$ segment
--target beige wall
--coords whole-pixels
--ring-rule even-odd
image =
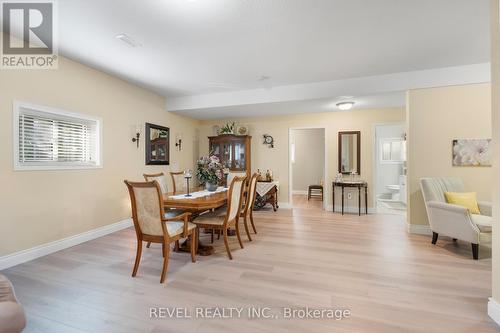
[[[258,168],[263,170],[272,169],[276,178],[280,181],[279,202],[289,203],[289,128],[317,127],[321,128],[325,127],[326,145],[326,160],[327,164],[325,193],[328,205],[332,205],[331,192],[331,183],[337,172],[337,139],[338,131],[347,130],[361,130],[361,177],[367,180],[371,189],[373,185],[372,173],[373,153],[373,139],[374,123],[400,122],[404,120],[404,110],[400,108],[390,108],[388,109],[378,109],[356,110],[345,112],[320,113],[260,118],[238,119],[237,123],[249,125],[252,137],[252,168],[255,172]],[[208,154],[208,136],[213,134],[212,125],[223,125],[230,119],[214,121],[205,121],[200,128],[200,154]],[[275,142],[275,149],[261,143],[263,134],[273,135]],[[357,195],[346,204],[353,207],[357,207]],[[369,194],[369,206],[372,206],[372,196]]]
[[[492,266],[493,274],[492,278],[493,284],[492,289],[492,294],[497,303],[500,303],[500,228],[498,224],[500,213],[500,145],[496,143],[500,142],[500,31],[499,8],[499,0],[494,0],[492,3],[492,17],[491,21],[492,27],[492,91],[492,119],[494,147],[493,153],[494,157],[493,173],[498,176],[493,177],[493,215],[495,223],[493,229],[492,252]]]
[[[299,191],[303,192],[308,190],[309,185],[319,184],[323,180],[324,174],[325,144],[324,129],[301,129],[301,130],[292,130],[292,140],[295,144],[295,163],[292,164],[292,181],[293,191]]]
[[[492,185],[492,168],[486,167],[452,167],[452,140],[463,138],[491,138],[491,119],[490,84],[473,84],[475,85],[455,86],[413,90],[408,92],[407,100],[408,156],[408,184],[409,206],[408,223],[424,225],[428,222],[419,183],[419,179],[423,177],[457,177],[463,180],[467,189],[478,193],[478,200],[491,200]]]
[[[140,180],[143,172],[169,171],[168,167],[144,166],[144,145],[142,141],[138,150],[131,140],[134,124],[148,122],[171,127],[171,142],[176,133],[182,133],[184,138],[184,150],[178,153],[171,143],[171,161],[175,163],[177,168],[193,167],[194,130],[199,122],[167,113],[165,109],[165,99],[148,91],[67,59],[60,58],[58,70],[1,70],[0,81],[0,150],[2,154],[0,161],[0,210],[2,214],[0,226],[0,256],[73,235],[122,220],[130,216],[129,199],[123,179]],[[95,170],[29,171],[13,171],[12,104],[14,100],[22,101],[101,117],[103,121],[103,168]]]

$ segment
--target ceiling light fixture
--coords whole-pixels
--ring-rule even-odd
[[[115,36],[115,38],[122,41],[130,46],[135,48],[136,47],[142,46],[142,44],[138,42],[131,37],[126,34],[119,34]]]
[[[339,108],[339,109],[343,111],[350,110],[353,106],[355,103],[352,101],[347,101],[343,102],[340,102],[335,105]]]

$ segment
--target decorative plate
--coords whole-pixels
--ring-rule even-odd
[[[249,131],[248,126],[242,125],[240,125],[238,126],[236,131],[237,135],[248,135]]]

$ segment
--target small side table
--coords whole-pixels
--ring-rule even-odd
[[[364,189],[365,205],[365,214],[368,214],[367,199],[367,190],[368,184],[364,181],[343,181],[339,182],[335,180],[332,184],[333,212],[335,212],[335,187],[341,187],[342,191],[342,215],[344,215],[344,187],[353,188],[353,187],[358,188],[358,215],[361,216],[361,189]]]

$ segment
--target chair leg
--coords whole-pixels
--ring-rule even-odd
[[[214,243],[214,229],[211,229],[211,243]]]
[[[179,245],[179,240],[176,240],[175,243],[174,250],[175,252],[179,252],[180,244]]]
[[[471,244],[472,248],[473,258],[474,260],[478,260],[479,254],[479,244],[475,244],[473,243]]]
[[[233,259],[229,248],[228,240],[227,229],[224,229],[223,232],[223,236],[226,249],[229,259],[231,260]]]
[[[165,250],[165,245],[166,244],[162,243],[162,255],[164,258]]]
[[[218,235],[217,239],[220,240],[221,232],[221,230],[218,230]]]
[[[247,218],[247,216],[245,216],[244,219],[244,226],[247,236],[250,242],[251,241],[252,241],[248,227]]]
[[[438,233],[433,232],[432,243],[434,245],[435,245],[438,239]]]
[[[192,232],[190,236],[190,249],[192,262],[195,263],[196,261],[196,230],[192,230]]]
[[[169,256],[170,246],[167,244],[163,243],[163,255],[164,259],[163,262],[163,266],[160,280],[160,284],[164,282],[166,278],[169,260]]]
[[[151,242],[147,242],[147,243],[146,247],[149,248],[150,248]]]
[[[199,248],[200,236],[200,232],[201,232],[199,228],[197,228],[196,231],[196,250],[197,252]]]
[[[250,216],[250,220],[254,233],[257,234],[256,228],[254,222],[253,218],[253,214],[251,212]]]
[[[137,249],[135,262],[132,274],[132,277],[135,277],[137,273],[141,257],[142,253],[142,240],[138,239]]]
[[[236,232],[237,238],[239,242],[241,248],[243,249],[244,247],[242,242],[241,237],[239,230],[239,220],[235,225]]]

